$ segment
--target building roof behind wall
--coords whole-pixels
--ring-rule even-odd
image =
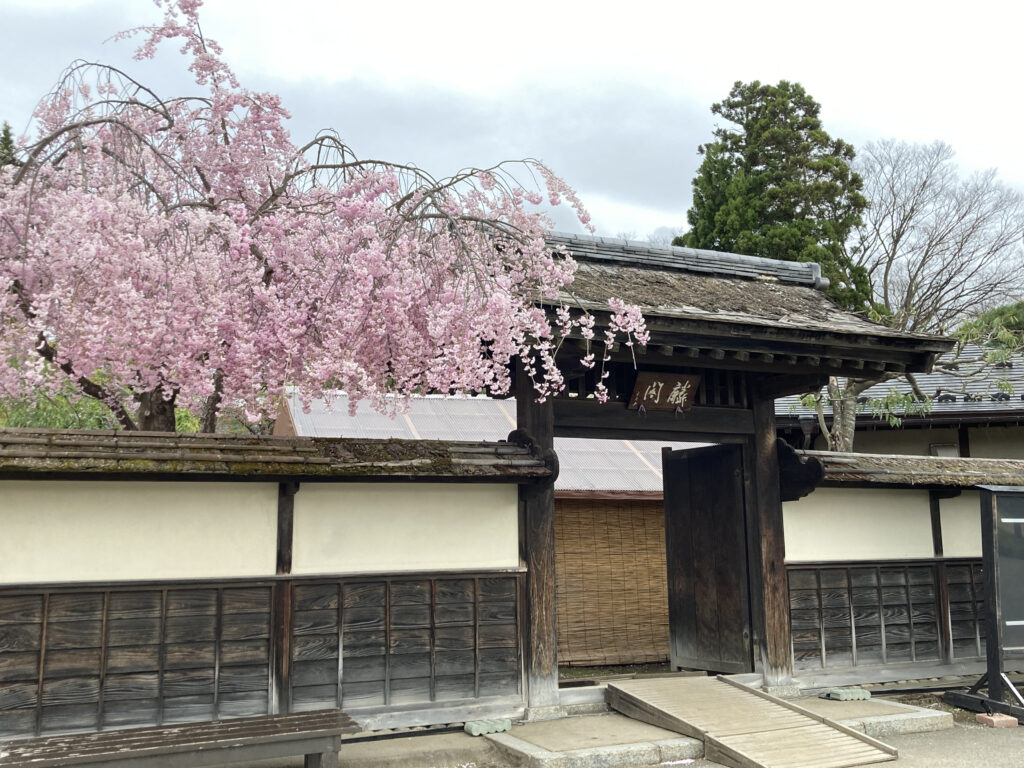
[[[962,360],[957,370],[942,369],[927,373],[916,373],[914,377],[921,391],[933,399],[928,413],[902,417],[905,427],[967,423],[1024,421],[1024,355],[1012,354],[1002,363],[979,364],[986,351],[976,345],[966,345],[959,355],[948,354],[943,357],[951,362],[958,357]],[[793,423],[802,416],[811,416],[815,412],[802,404],[799,395],[776,399],[776,415],[781,423]],[[885,398],[892,391],[900,395],[913,395],[913,390],[907,379],[899,378],[873,385],[861,395],[861,401]],[[866,412],[858,415],[858,428],[884,428],[888,423]],[[825,414],[830,417],[831,409],[826,405]]]
[[[287,408],[280,418],[291,422],[290,427],[296,434],[323,437],[486,440],[501,439],[516,427],[516,402],[514,398],[501,400],[484,397],[450,398],[431,396],[412,398],[406,411],[390,416],[378,413],[362,403],[354,416],[349,414],[347,399],[340,393],[330,402],[313,400],[306,411],[293,393],[287,397]],[[563,495],[585,495],[662,494],[661,453],[662,447],[683,448],[698,445],[693,443],[650,442],[639,440],[603,440],[555,437],[555,448],[559,458],[560,473],[556,481],[556,493]]]
[[[1024,461],[996,459],[844,453],[809,451],[797,451],[798,456],[818,458],[824,468],[824,485],[853,486],[935,487],[969,488],[980,485],[1024,486]]]
[[[501,441],[386,440],[359,438],[263,437],[107,431],[65,431],[22,429],[0,429],[0,478],[79,477],[148,479],[158,478],[242,480],[365,481],[386,480],[510,482],[526,482],[550,477],[553,469],[528,447]]]

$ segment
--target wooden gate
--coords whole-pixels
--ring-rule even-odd
[[[690,668],[730,673],[751,672],[753,667],[741,448],[733,445],[720,445],[686,451],[665,449],[663,456],[671,664],[673,668]]]

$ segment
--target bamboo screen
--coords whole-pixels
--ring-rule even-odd
[[[559,499],[556,503],[556,573],[559,663],[579,666],[662,662],[668,659],[668,621],[664,515],[661,501]]]

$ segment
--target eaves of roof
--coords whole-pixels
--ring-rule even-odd
[[[936,335],[900,333],[835,306],[824,294],[817,265],[775,261],[740,255],[655,246],[629,241],[581,236],[551,235],[552,244],[560,246],[577,261],[576,276],[569,290],[558,300],[589,310],[603,320],[608,312],[608,299],[615,298],[641,307],[654,345],[692,361],[706,355],[713,360],[724,352],[727,364],[733,356],[749,370],[765,365],[802,371],[814,370],[850,374],[928,370],[938,355],[952,348],[953,341]]]

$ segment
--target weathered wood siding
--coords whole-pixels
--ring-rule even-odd
[[[456,701],[480,702],[523,695],[520,626],[521,574],[396,577],[213,584],[96,585],[79,588],[0,588],[0,737],[193,721],[341,706],[352,713],[395,705],[442,706]],[[274,590],[285,590],[290,600],[274,601]]]
[[[352,711],[368,707],[419,704],[517,694],[522,691],[517,601],[518,594],[516,577],[471,577],[404,580],[393,579],[352,582],[303,583],[295,585],[292,649],[292,708],[296,711],[336,706]]]
[[[170,586],[133,589],[124,587],[0,592],[0,735],[44,733],[203,720],[268,712],[271,616],[270,585],[256,583],[236,586]]]
[[[510,568],[519,567],[517,486],[510,484],[315,484],[305,483],[294,497],[294,527],[292,573],[300,574],[380,572],[389,573],[408,571]]]
[[[946,560],[931,562],[869,562],[844,564],[796,565],[788,567],[794,662],[795,669],[844,669],[854,667],[911,664],[946,664],[982,658],[984,651],[983,599],[980,560]]]

